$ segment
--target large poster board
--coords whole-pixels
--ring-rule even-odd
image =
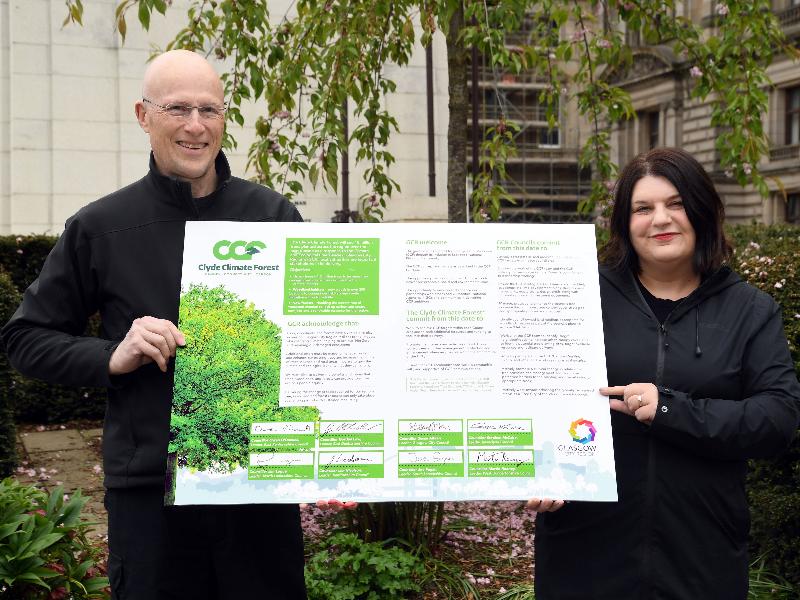
[[[607,382],[593,225],[343,224],[191,222],[186,225],[179,326],[188,340],[177,356],[171,424],[167,504],[295,503],[330,498],[355,501],[522,499],[541,497],[603,501],[617,500],[608,400],[597,392]]]

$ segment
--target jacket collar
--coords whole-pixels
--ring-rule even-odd
[[[742,281],[726,264],[704,279],[700,285],[678,305],[670,316],[670,322],[674,322],[707,299],[720,293],[725,289]],[[612,285],[619,290],[622,295],[641,311],[649,315],[651,313],[637,286],[634,273],[628,269],[615,269],[605,266],[600,266],[600,275]]]
[[[198,216],[204,207],[211,203],[219,191],[226,187],[231,178],[231,170],[225,154],[220,150],[215,160],[215,168],[218,178],[216,190],[204,198],[192,198],[190,184],[175,177],[161,174],[156,164],[154,156],[151,150],[149,161],[149,171],[148,176],[152,183],[163,193],[167,202],[178,205],[191,212],[194,216]]]

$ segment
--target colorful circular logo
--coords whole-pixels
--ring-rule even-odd
[[[572,422],[569,431],[571,436],[574,441],[583,444],[587,444],[594,441],[596,436],[596,429],[591,421],[584,419],[579,419]]]

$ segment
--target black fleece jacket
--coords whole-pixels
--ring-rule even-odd
[[[723,268],[681,302],[661,326],[640,293],[632,273],[601,269],[600,285],[609,386],[651,382],[659,388],[659,407],[650,427],[623,413],[611,412],[619,498],[619,503],[569,503],[557,512],[538,515],[536,531],[536,600],[569,599],[617,600],[670,599],[737,600],[747,598],[749,513],[744,484],[747,458],[772,456],[786,448],[794,437],[800,415],[800,390],[786,340],[779,308],[771,297],[744,282],[728,268]]]
[[[103,443],[105,486],[111,488],[164,485],[174,370],[174,361],[170,361],[167,374],[151,363],[130,374],[111,378],[107,370],[111,354],[137,317],[150,316],[177,322],[185,224],[189,220],[266,221],[303,221],[295,207],[281,195],[264,187],[232,176],[223,152],[215,159],[219,183],[215,192],[203,198],[192,198],[189,184],[159,174],[151,154],[149,173],[142,179],[83,208],[66,222],[65,230],[48,257],[37,280],[26,291],[19,308],[1,332],[11,364],[22,373],[53,383],[81,386],[104,386],[109,388]],[[88,318],[99,310],[102,326],[99,338],[84,336]]]

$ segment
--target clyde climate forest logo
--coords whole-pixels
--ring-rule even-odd
[[[581,444],[589,444],[595,440],[597,429],[591,421],[582,418],[572,422],[570,427],[569,432],[573,440]]]
[[[252,260],[253,256],[266,248],[266,244],[258,240],[247,242],[243,240],[230,241],[228,240],[220,240],[214,244],[212,252],[215,257],[220,260],[243,260],[247,261]]]

